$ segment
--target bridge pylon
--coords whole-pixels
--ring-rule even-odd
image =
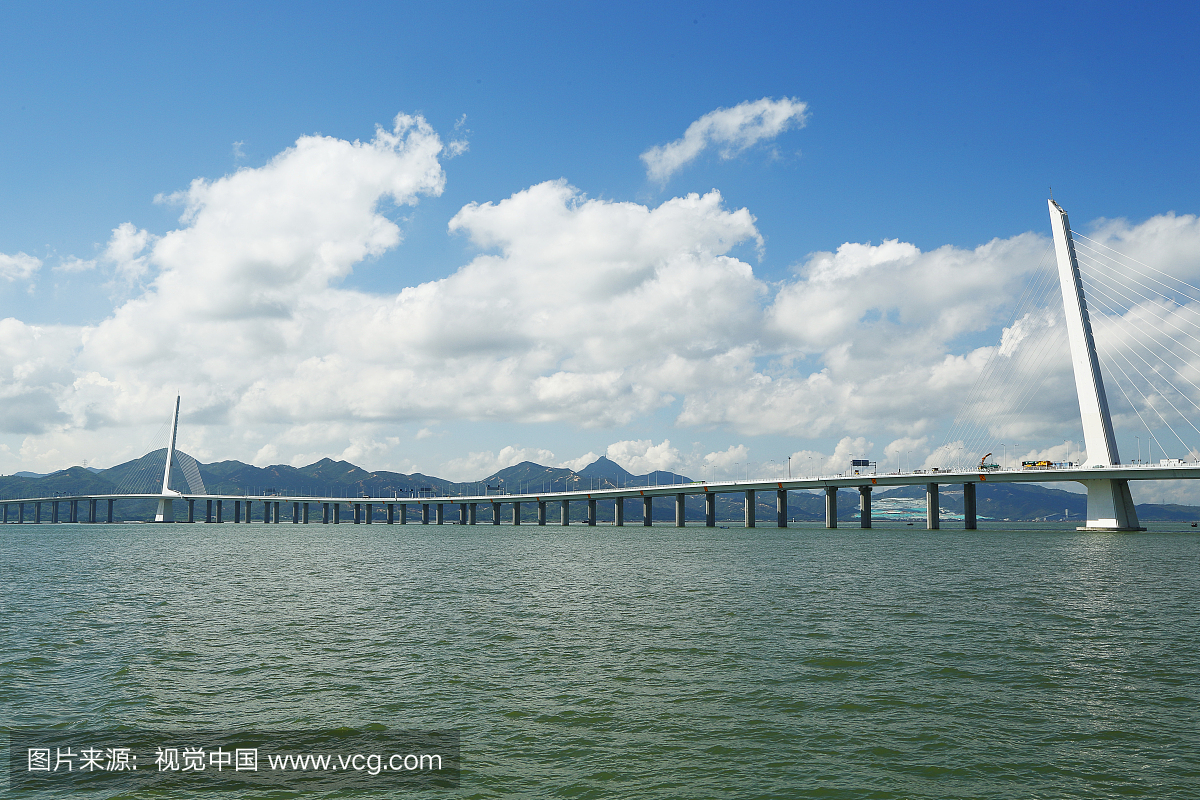
[[[177,492],[170,490],[171,467],[175,451],[179,418],[180,396],[177,395],[174,411],[171,433],[167,452],[161,493],[155,518],[155,523],[174,522],[173,505],[173,499],[182,496]]]
[[[1055,249],[1066,320],[1066,325],[1081,416],[1087,460],[1084,464],[1086,468],[1117,466],[1120,461],[1085,298],[1067,212],[1051,198],[1048,203],[1053,230]],[[1079,530],[1141,530],[1127,480],[1111,479],[1081,480],[1087,491],[1087,523]]]

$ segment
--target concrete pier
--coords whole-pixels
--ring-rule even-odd
[[[937,483],[929,483],[926,485],[927,505],[927,529],[931,530],[940,529],[939,487]]]
[[[570,502],[567,500],[561,500],[561,526],[567,526],[570,524]]]
[[[70,523],[78,523],[78,500],[71,500],[69,505],[70,513]]]
[[[429,510],[430,504],[426,503],[421,503],[421,524],[428,525],[430,520],[430,514]]]
[[[438,503],[435,510],[435,523],[438,525],[444,525],[444,504]]]
[[[539,500],[537,503],[537,525],[542,526],[546,526],[546,516],[547,514],[545,501]]]
[[[589,498],[587,502],[587,520],[586,524],[589,526],[595,526],[597,521],[596,499]]]
[[[400,505],[399,510],[399,525],[407,525],[407,510],[408,506],[406,503]]]
[[[223,505],[222,500],[218,499],[216,502],[216,509],[215,516],[217,524],[223,523]],[[111,516],[111,505],[110,507],[110,518]]]
[[[115,499],[108,499],[107,519],[107,523],[114,523],[114,513]],[[23,515],[23,503],[22,505],[22,517]]]
[[[462,525],[466,525],[468,521],[468,511],[466,503],[459,503],[459,513],[458,524]]]
[[[685,527],[686,517],[686,495],[682,493],[677,493],[675,500],[675,523],[676,527]]]
[[[512,524],[516,526],[521,524],[521,502],[512,502]]]
[[[332,503],[333,513],[333,524],[340,524],[341,508],[341,503]]]
[[[497,525],[501,524],[500,516],[501,510],[501,506],[500,502],[492,501],[492,524]]]
[[[714,493],[707,493],[704,498],[705,500],[705,527],[715,527],[716,519],[716,503],[717,495]]]
[[[468,503],[468,525],[477,525],[477,503]]]
[[[964,529],[969,530],[973,530],[977,529],[977,516],[976,483],[966,483],[963,485],[964,491]]]
[[[275,501],[273,504],[273,522],[277,524],[281,521],[280,511],[280,501]]]
[[[624,498],[619,498],[614,501],[614,522],[617,527],[624,526]]]
[[[302,518],[303,524],[309,524],[309,502],[302,503]]]
[[[744,524],[746,528],[751,528],[755,527],[755,490],[749,489],[745,491],[744,509],[745,519]]]
[[[643,496],[643,526],[653,526],[653,496]]]
[[[52,524],[57,524],[59,521],[59,512],[60,510],[58,501],[52,501],[51,506],[52,506],[51,511],[52,516],[51,521]]]
[[[857,487],[860,494],[860,527],[865,529],[872,528],[872,511],[871,507],[872,493],[872,487],[868,485]]]
[[[365,504],[365,515],[364,520],[366,524],[373,524],[374,510],[374,504],[367,503],[369,504]]]
[[[93,499],[89,501],[89,523],[93,523],[97,522],[97,499]],[[211,501],[209,501],[210,514],[211,516]],[[7,516],[7,506],[6,508],[6,518]]]
[[[188,523],[190,524],[195,522],[195,514],[194,509],[195,499],[188,499]],[[74,508],[73,511],[74,514]]]
[[[326,502],[322,502],[322,524],[330,524],[330,503]]]
[[[41,524],[42,508],[42,503],[38,502],[35,502],[35,509],[34,520],[35,524]]]
[[[826,522],[825,527],[828,529],[836,529],[838,520],[837,491],[837,487],[825,487],[825,510]]]
[[[784,528],[788,526],[788,494],[786,490],[781,489],[777,491],[777,527]]]

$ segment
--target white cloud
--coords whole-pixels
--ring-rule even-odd
[[[481,479],[508,467],[528,461],[544,465],[554,465],[555,457],[553,452],[545,449],[527,448],[509,445],[496,452],[490,451],[473,452],[464,458],[453,459],[440,465],[436,475],[453,481],[471,481]]]
[[[114,229],[102,257],[103,261],[112,265],[118,277],[130,282],[141,280],[151,270],[148,250],[157,238],[145,230],[141,230],[131,223],[125,222]]]
[[[620,465],[630,472],[636,474],[645,474],[655,471],[673,471],[681,466],[681,453],[671,445],[670,440],[665,440],[656,445],[650,439],[644,440],[629,440],[616,442],[609,445],[606,452],[606,457]]]
[[[40,268],[43,262],[39,259],[22,252],[12,255],[0,253],[0,277],[10,282],[18,280],[29,280]]]
[[[720,108],[701,117],[690,125],[681,138],[667,144],[653,147],[641,154],[649,179],[664,181],[698,157],[709,147],[718,147],[722,158],[730,159],[754,145],[774,138],[790,128],[804,126],[807,118],[807,104],[792,98],[776,100],[765,98],[759,100],[743,102],[731,108]]]

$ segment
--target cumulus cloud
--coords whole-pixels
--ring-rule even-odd
[[[468,456],[448,461],[439,466],[437,475],[453,481],[472,481],[491,475],[503,469],[528,461],[544,465],[552,465],[556,462],[554,452],[544,449],[520,447],[511,445],[503,448],[498,452],[490,451],[471,452]]]
[[[807,117],[807,104],[794,98],[772,99],[764,98],[760,100],[743,102],[731,108],[720,108],[704,115],[689,125],[682,138],[666,144],[653,147],[641,154],[640,158],[646,165],[648,177],[657,181],[664,181],[697,158],[708,148],[717,147],[722,159],[730,159],[758,143],[773,139],[788,129],[805,125]]]
[[[0,253],[0,277],[10,282],[30,279],[41,267],[43,262],[38,258],[22,252],[12,255]]]
[[[619,464],[634,474],[645,474],[655,471],[673,471],[681,465],[681,455],[679,450],[672,446],[669,439],[655,445],[650,439],[620,441],[609,445],[606,452],[607,458]]]

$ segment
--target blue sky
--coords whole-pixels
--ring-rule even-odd
[[[1196,7],[1182,4],[1133,9],[1115,4],[917,4],[393,4],[211,4],[174,8],[151,4],[9,4],[0,13],[6,41],[0,56],[0,254],[24,253],[41,261],[35,273],[0,286],[0,316],[68,334],[99,325],[146,292],[170,265],[154,256],[138,281],[121,283],[101,257],[114,229],[126,222],[155,238],[183,228],[180,205],[154,200],[242,170],[261,169],[304,135],[367,142],[399,113],[423,117],[442,143],[466,141],[466,153],[439,156],[445,184],[400,206],[380,205],[404,238],[333,278],[330,287],[382,297],[447,277],[492,250],[449,222],[468,204],[496,204],[546,181],[565,180],[582,198],[654,208],[689,194],[719,190],[723,209],[753,214],[755,231],[724,253],[751,267],[765,309],[811,265],[810,254],[896,239],[926,254],[948,245],[969,252],[991,240],[1049,234],[1044,203],[1049,184],[1077,224],[1122,217],[1135,226],[1159,215],[1198,212]],[[931,450],[946,411],[878,413],[877,431],[861,419],[810,425],[738,426],[728,420],[754,408],[731,400],[723,410],[681,417],[691,389],[656,383],[661,400],[592,416],[456,407],[370,409],[338,419],[336,400],[311,413],[235,412],[246,385],[206,405],[211,433],[193,447],[201,456],[292,461],[315,455],[355,456],[366,466],[467,472],[497,463],[502,449],[551,451],[563,463],[621,442],[650,442],[642,458],[667,438],[678,453],[672,466],[696,472],[729,460],[703,457],[741,447],[740,463],[805,453],[832,457],[839,440],[863,438],[881,459],[888,442],[925,437]],[[82,398],[62,374],[39,386],[13,379],[7,392],[58,405],[54,412],[7,427],[0,469],[44,469],[110,459],[114,442],[136,437],[132,419],[159,403],[153,370],[75,361],[69,371],[124,384],[140,374],[119,412],[96,397]],[[651,180],[640,154],[676,140],[705,114],[765,98],[805,103],[805,120],[726,159],[712,146],[663,181]],[[718,346],[765,375],[802,381],[831,364],[830,345],[741,347],[761,334]],[[1015,299],[1012,287],[997,291],[987,324],[942,337],[940,358],[994,343]],[[341,433],[294,448],[286,442],[333,419],[347,426]],[[1037,447],[1075,435],[1051,419],[1039,430]],[[1010,254],[1015,263],[1042,251],[1026,242]],[[191,291],[219,296],[199,272]],[[188,382],[165,372],[162,391]],[[285,366],[330,353],[326,344]],[[95,261],[95,268],[67,271],[62,264]],[[572,362],[561,352],[544,376]],[[633,362],[593,372],[614,376]],[[215,327],[210,352],[223,357]]]

